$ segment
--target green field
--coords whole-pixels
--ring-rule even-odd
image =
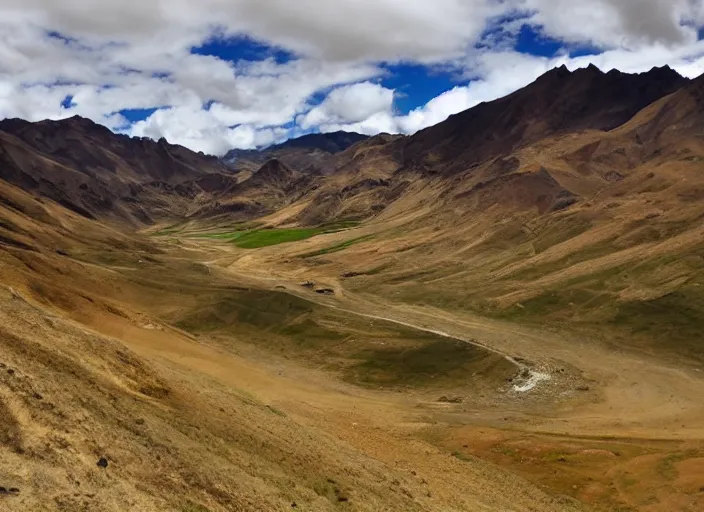
[[[245,249],[252,249],[264,247],[305,240],[326,232],[321,228],[293,228],[291,229],[269,229],[246,232],[237,237],[232,239],[236,246]]]
[[[232,231],[208,233],[203,233],[192,236],[199,238],[205,238],[228,241],[234,243],[237,247],[245,249],[254,249],[305,240],[321,234],[340,232],[357,226],[360,223],[356,221],[341,221],[310,228],[266,228],[244,229],[236,231]]]

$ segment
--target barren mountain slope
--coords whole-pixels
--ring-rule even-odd
[[[467,169],[485,160],[510,154],[519,147],[559,133],[577,132],[586,129],[609,130],[620,126],[640,110],[658,99],[677,90],[688,81],[669,68],[655,68],[647,73],[632,75],[614,70],[605,74],[593,65],[587,68],[571,72],[564,67],[552,70],[539,78],[532,84],[504,98],[481,104],[403,141],[405,166],[423,171],[450,174]]]
[[[16,119],[0,121],[0,178],[35,194],[51,199],[88,218],[103,218],[137,225],[150,223],[166,215],[185,215],[188,211],[188,203],[204,191],[197,180],[210,175],[233,182],[232,172],[216,158],[198,154],[179,146],[173,146],[162,140],[157,142],[114,134],[109,130],[86,119],[76,117],[61,121],[47,121],[32,123]]]

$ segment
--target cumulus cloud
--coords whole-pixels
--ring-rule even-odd
[[[308,112],[299,122],[300,126],[304,129],[308,129],[318,126],[332,124],[346,124],[360,122],[382,112],[386,112],[392,109],[394,97],[394,91],[377,84],[365,82],[355,84],[334,89],[321,104]]]
[[[269,145],[282,140],[288,130],[281,128],[266,128],[258,129],[250,125],[241,125],[231,129],[226,125],[218,122],[212,113],[206,110],[183,107],[178,107],[158,110],[146,120],[135,123],[131,130],[133,135],[158,139],[163,137],[172,142],[209,154],[222,155],[234,147],[248,149]]]
[[[533,12],[532,22],[542,25],[546,34],[568,42],[589,43],[599,46],[628,48],[632,49],[654,44],[660,44],[669,46],[695,42],[697,38],[697,27],[702,21],[702,0],[592,0],[588,2],[576,2],[572,0],[523,0],[523,7]]]
[[[394,116],[392,112],[378,112],[365,119],[354,123],[336,123],[324,124],[319,126],[320,131],[324,133],[331,132],[342,131],[355,132],[371,136],[381,133],[399,133],[403,130],[400,129],[398,119]]]
[[[0,4],[0,117],[20,117],[31,120],[81,115],[135,135],[166,139],[208,153],[221,154],[234,147],[249,148],[269,144],[301,131],[347,129],[369,134],[383,132],[412,133],[483,101],[489,101],[524,86],[554,65],[567,64],[571,69],[593,63],[605,70],[644,71],[656,65],[668,64],[689,77],[704,72],[704,49],[697,39],[697,30],[704,22],[704,0],[433,0],[337,0],[266,0],[102,0],[3,0]],[[397,114],[394,105],[397,92],[376,82],[387,73],[383,64],[409,62],[454,69],[462,83],[406,114]],[[567,44],[589,45],[601,49],[601,54],[575,58],[563,54],[551,59],[518,53],[512,49],[513,38],[522,24]],[[250,38],[294,56],[285,62],[272,58],[232,61],[192,51],[206,42],[234,37]],[[149,118],[132,125],[119,112],[136,109],[157,109]],[[490,31],[502,19],[503,34]]]
[[[203,0],[196,2],[189,0],[112,0],[97,2],[93,0],[73,0],[66,2],[51,0],[4,0],[2,9],[5,19],[13,23],[31,23],[41,26],[50,26],[55,30],[78,37],[99,41],[161,42],[179,47],[185,42],[195,43],[216,25],[224,36],[242,33],[292,50],[303,55],[331,60],[395,60],[400,58],[426,61],[446,58],[450,54],[461,53],[483,31],[486,18],[502,11],[501,3],[494,0],[437,0],[433,2],[393,0],[362,0],[331,2],[320,0],[266,0]]]

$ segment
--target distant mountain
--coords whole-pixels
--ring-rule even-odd
[[[300,169],[313,168],[321,171],[325,165],[325,161],[331,156],[339,153],[362,141],[367,140],[368,136],[352,132],[339,131],[332,133],[310,134],[298,138],[292,139],[280,144],[258,150],[240,150],[236,149],[229,152],[223,159],[229,165],[237,169],[253,171],[268,161],[274,159],[280,160],[286,164]]]
[[[410,191],[422,195],[432,189],[438,201],[471,203],[479,212],[498,204],[506,208],[543,213],[569,208],[587,194],[618,180],[627,173],[622,160],[632,167],[657,150],[655,142],[675,143],[669,127],[691,125],[695,131],[699,124],[699,81],[691,82],[666,66],[637,75],[613,71],[605,73],[592,66],[572,72],[563,66],[550,71],[526,87],[500,99],[481,104],[411,136],[381,134],[374,137],[345,132],[306,135],[262,150],[233,150],[222,160],[162,141],[118,135],[89,120],[80,118],[32,123],[15,119],[0,121],[0,179],[54,201],[89,218],[128,220],[131,224],[149,223],[157,219],[232,215],[242,220],[276,212],[289,204],[296,216],[290,221],[313,224],[341,217],[364,218],[381,214],[398,203],[407,209]],[[535,144],[565,136],[594,141],[593,133],[622,132],[638,111],[657,108],[658,102],[678,90],[672,101],[618,143],[585,144],[554,165],[564,173],[580,172],[563,180],[546,164],[552,157]]]
[[[278,148],[300,148],[317,149],[331,153],[337,153],[345,150],[355,144],[369,138],[368,136],[353,132],[338,131],[338,132],[319,134],[308,134],[295,139],[291,139],[279,145]]]
[[[194,180],[210,176],[209,183],[219,174],[226,183],[232,181],[232,171],[217,158],[194,152],[184,147],[170,144],[164,139],[157,141],[146,138],[134,138],[118,134],[85,118],[74,117],[69,119],[31,123],[20,119],[7,119],[0,122],[0,179],[38,195],[51,199],[67,208],[88,218],[111,218],[132,223],[149,223],[153,216],[176,208],[175,198],[181,204],[177,209],[182,211],[200,190]],[[160,200],[167,195],[171,197],[165,202]]]
[[[685,86],[689,81],[668,67],[655,68],[646,73],[629,74],[614,70],[604,73],[595,66],[570,72],[565,66],[551,70],[526,87],[495,101],[480,104],[437,125],[426,129],[402,141],[406,166],[420,170],[447,173],[459,172],[487,159],[508,154],[519,147],[555,134],[587,130],[607,131],[620,126],[649,104]]]
[[[93,168],[104,168],[123,177],[130,177],[139,182],[158,180],[174,184],[209,172],[226,169],[216,157],[194,152],[182,146],[170,144],[163,138],[158,141],[147,138],[138,138],[114,133],[107,128],[88,119],[76,116],[59,121],[44,121],[32,123],[19,119],[7,119],[0,122],[0,131],[12,135],[34,149],[58,161],[67,163],[88,173]],[[119,165],[129,161],[129,165]]]
[[[562,66],[506,97],[476,106],[411,136],[381,134],[373,137],[345,133],[309,135],[260,151],[233,151],[234,165],[166,142],[126,137],[81,118],[33,123],[19,120],[0,121],[0,215],[0,249],[42,250],[43,225],[72,226],[78,214],[110,229],[141,228],[156,222],[193,228],[220,226],[229,231],[238,223],[264,226],[318,226],[339,220],[371,221],[363,227],[377,232],[373,246],[360,242],[311,260],[317,271],[328,268],[337,273],[380,268],[378,288],[413,296],[442,298],[447,289],[457,287],[461,308],[470,303],[485,311],[514,308],[514,315],[552,310],[554,315],[602,321],[624,301],[660,300],[661,296],[689,312],[676,319],[702,318],[702,220],[704,216],[704,77],[690,81],[666,67],[635,75],[591,67],[571,72]],[[697,339],[701,330],[694,323],[666,332],[687,342]],[[60,246],[64,234],[56,229],[49,246]],[[291,265],[305,265],[292,252]],[[662,325],[677,325],[670,316]],[[18,225],[25,216],[31,227]]]

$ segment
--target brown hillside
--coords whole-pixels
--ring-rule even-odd
[[[178,199],[195,193],[191,191],[174,189],[180,183],[213,173],[232,174],[229,170],[215,158],[191,152],[185,148],[168,144],[164,140],[157,142],[118,135],[89,120],[76,117],[67,120],[30,123],[16,119],[0,121],[0,178],[39,195],[56,201],[74,211],[89,218],[107,218],[139,224],[150,223],[160,208],[150,211],[150,198],[156,190]]]
[[[406,166],[435,172],[454,173],[496,156],[508,155],[519,147],[552,135],[589,129],[610,130],[626,122],[642,108],[685,85],[688,81],[669,68],[655,68],[649,72],[638,75],[629,75],[615,70],[605,74],[595,66],[571,72],[564,67],[550,71],[528,86],[504,98],[479,105],[465,112],[456,115],[434,127],[429,128],[404,141],[404,162]]]

